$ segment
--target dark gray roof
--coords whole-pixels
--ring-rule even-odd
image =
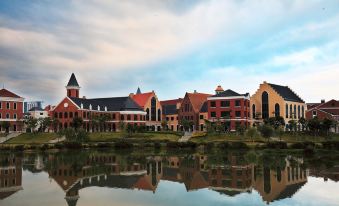
[[[73,72],[72,74],[67,85],[68,86],[79,87],[79,85],[75,76]]]
[[[280,194],[273,200],[279,200],[292,197],[295,193],[305,185],[306,181],[304,182],[302,182],[286,186],[284,190],[280,192]]]
[[[208,112],[208,106],[207,101],[205,101],[200,110],[200,112],[204,112],[202,113]]]
[[[226,90],[218,94],[211,96],[214,97],[223,97],[238,96],[247,96],[248,94],[249,93],[244,94],[240,94],[232,90],[228,89],[229,90]]]
[[[45,111],[40,107],[34,107],[29,110],[30,111]]]
[[[71,97],[69,98],[80,107],[82,103],[83,105],[83,109],[89,109],[91,104],[93,110],[97,110],[99,105],[100,106],[100,110],[98,111],[105,111],[105,107],[107,107],[107,111],[143,111],[142,108],[135,103],[130,97],[118,97],[102,98],[88,99]]]
[[[163,105],[162,107],[162,111],[164,115],[173,115],[178,113],[177,110],[176,105]]]
[[[268,84],[283,98],[285,99],[283,100],[290,101],[304,103],[304,101],[295,93],[287,86],[276,85],[274,84]]]
[[[136,94],[141,94],[141,91],[139,87],[138,88]]]

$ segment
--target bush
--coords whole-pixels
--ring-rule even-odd
[[[221,149],[226,149],[230,148],[230,144],[227,142],[222,142],[218,144],[218,148]]]
[[[108,148],[112,146],[112,144],[108,143],[98,143],[97,146],[99,148]]]
[[[60,143],[57,143],[53,146],[58,149],[63,149],[64,148],[64,144]]]
[[[82,144],[77,142],[64,142],[64,147],[68,149],[81,149],[82,148]]]
[[[161,143],[157,142],[154,143],[154,148],[156,149],[160,149],[161,147]]]
[[[273,149],[287,149],[287,143],[285,142],[281,142],[281,141],[279,142],[270,142],[266,144],[266,148]]]
[[[125,141],[120,141],[116,142],[114,146],[116,150],[117,149],[129,149],[133,148],[133,144],[129,142]]]
[[[14,148],[14,150],[19,151],[23,151],[24,149],[24,145],[16,145]]]
[[[187,142],[167,142],[166,147],[169,149],[195,149],[197,145],[196,143],[189,141]]]
[[[302,149],[311,148],[315,148],[315,143],[306,141],[307,142],[299,142],[291,144],[290,148],[295,149]]]
[[[40,148],[40,150],[44,151],[48,149],[49,149],[49,145],[47,144],[43,144]]]
[[[230,146],[231,149],[249,149],[249,148],[246,143],[242,142],[232,142]]]
[[[322,145],[323,149],[334,150],[339,150],[339,141],[325,141],[327,142],[323,142]]]

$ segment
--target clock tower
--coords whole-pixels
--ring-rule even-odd
[[[67,96],[70,97],[74,97],[79,98],[79,95],[80,87],[74,74],[73,72],[66,87],[67,91]]]

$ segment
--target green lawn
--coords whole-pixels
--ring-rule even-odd
[[[47,142],[53,139],[58,138],[57,134],[53,133],[40,133],[36,134],[28,133],[24,133],[20,135],[7,141],[6,143],[13,144],[34,144],[36,143],[38,144],[49,143]]]
[[[126,139],[131,138],[136,139],[155,140],[167,140],[176,141],[181,137],[179,136],[174,134],[168,133],[158,133],[154,132],[140,133],[131,134],[133,135],[127,137],[127,135],[126,133],[114,132],[108,133],[110,132],[99,132],[97,133],[90,133],[89,136],[89,141],[94,142],[108,142],[114,140],[126,138]]]

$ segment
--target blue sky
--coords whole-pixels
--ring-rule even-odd
[[[289,86],[307,102],[317,102],[321,99],[339,99],[339,10],[339,1],[285,0],[280,1],[248,0],[223,1],[219,0],[196,1],[190,0],[173,0],[107,1],[103,0],[81,1],[49,1],[33,1],[13,0],[0,2],[0,83],[4,83],[6,88],[14,91],[28,100],[43,100],[47,103],[56,104],[65,94],[65,86],[71,73],[75,73],[82,88],[81,94],[90,97],[123,96],[135,91],[139,85],[143,91],[155,90],[160,99],[183,97],[186,91],[191,92],[195,90],[211,94],[218,84],[241,93],[254,93],[261,82],[265,81]]]

